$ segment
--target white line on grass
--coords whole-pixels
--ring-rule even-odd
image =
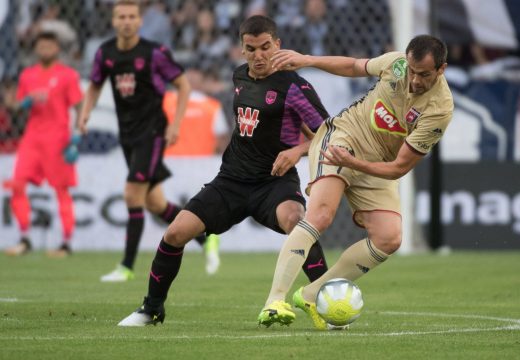
[[[20,301],[16,298],[0,298],[0,303],[10,303],[17,302]]]
[[[505,318],[470,314],[431,313],[425,312],[389,312],[378,312],[383,315],[398,316],[402,315],[411,316],[446,317],[476,319],[505,322],[511,323],[510,325],[487,328],[468,328],[425,331],[409,331],[393,332],[371,333],[367,332],[359,333],[349,331],[313,332],[295,332],[264,335],[223,335],[219,334],[207,335],[156,335],[150,336],[139,333],[135,333],[130,336],[129,332],[123,333],[124,329],[120,329],[122,332],[116,335],[108,336],[87,336],[83,335],[73,336],[0,336],[0,341],[53,341],[60,340],[64,341],[105,340],[126,340],[130,339],[139,340],[151,340],[155,341],[164,340],[197,340],[212,339],[243,340],[271,339],[282,338],[315,336],[322,337],[348,336],[363,337],[385,337],[408,336],[436,335],[466,333],[473,333],[503,331],[515,331],[520,330],[520,319]]]
[[[436,331],[412,331],[396,332],[374,333],[352,333],[348,331],[315,332],[293,333],[286,333],[263,335],[222,335],[218,334],[208,335],[171,335],[173,336],[155,335],[152,336],[134,333],[130,337],[128,333],[119,335],[87,336],[83,335],[71,336],[0,336],[0,341],[53,341],[60,340],[65,341],[69,340],[76,341],[106,340],[110,341],[117,340],[143,340],[152,341],[175,340],[196,340],[215,339],[238,340],[249,340],[285,338],[298,337],[341,337],[345,336],[366,337],[385,337],[408,336],[437,335],[459,333],[482,332],[507,331],[520,330],[520,326],[516,325],[489,328],[478,328],[452,329]]]
[[[418,312],[407,312],[387,311],[383,311],[379,314],[388,315],[400,315],[413,316],[436,317],[461,318],[472,319],[491,320],[495,321],[508,322],[516,324],[520,324],[520,319],[505,318],[499,317],[488,316],[471,314],[460,314],[440,313]]]

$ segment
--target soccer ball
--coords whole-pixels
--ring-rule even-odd
[[[316,299],[316,303],[317,311],[326,322],[334,327],[343,327],[353,322],[360,316],[363,305],[362,293],[358,286],[346,279],[340,278],[330,280],[323,284],[318,293]]]

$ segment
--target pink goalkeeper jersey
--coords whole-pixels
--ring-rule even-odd
[[[79,76],[77,72],[71,68],[59,62],[57,62],[49,68],[44,68],[39,64],[34,65],[23,70],[20,76],[17,92],[17,98],[19,101],[31,94],[38,93],[45,99],[42,101],[34,101],[31,109],[28,123],[25,132],[25,136],[36,136],[40,137],[43,135],[51,140],[57,136],[62,137],[70,132],[70,125],[69,108],[80,102],[82,98],[82,94],[80,89]]]

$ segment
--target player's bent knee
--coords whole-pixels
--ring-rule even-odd
[[[391,230],[385,233],[379,232],[376,234],[369,234],[370,239],[375,245],[378,249],[384,252],[389,255],[393,253],[398,250],[401,244],[402,238],[401,231],[396,230],[391,232]]]
[[[311,224],[321,233],[327,229],[332,223],[335,215],[335,211],[327,207],[321,207],[319,211],[312,212],[308,212],[306,216],[306,220]]]
[[[286,215],[281,219],[279,221],[279,225],[286,233],[290,233],[294,227],[298,224],[299,221],[303,219],[303,213],[301,212],[295,211]]]
[[[161,204],[159,204],[153,201],[147,200],[146,200],[145,204],[145,208],[150,212],[156,215],[160,215],[164,210],[164,208],[161,208]]]
[[[193,237],[185,232],[179,230],[178,228],[174,227],[170,224],[170,225],[167,229],[164,235],[164,241],[170,245],[177,247],[182,247],[186,245]]]

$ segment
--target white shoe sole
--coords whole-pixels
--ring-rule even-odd
[[[152,320],[151,316],[150,316],[146,314],[134,312],[127,317],[121,321],[119,322],[117,326],[124,327],[142,327],[153,324]]]

